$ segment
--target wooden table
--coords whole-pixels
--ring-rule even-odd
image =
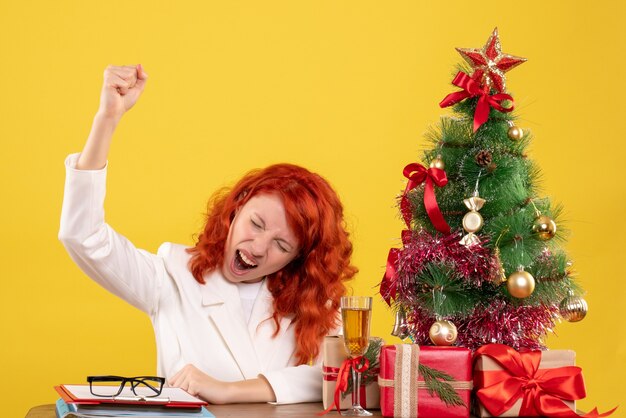
[[[322,403],[309,403],[282,405],[273,405],[265,403],[259,403],[257,404],[209,405],[208,410],[218,418],[227,417],[255,417],[272,418],[276,417],[303,418],[315,418],[323,409]],[[54,405],[50,404],[33,407],[27,414],[25,418],[55,418],[55,409]],[[371,410],[374,417],[382,417],[380,410]],[[337,417],[338,415],[336,411],[325,415],[329,417]]]

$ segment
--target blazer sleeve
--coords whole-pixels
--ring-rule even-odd
[[[104,222],[104,204],[107,166],[100,170],[79,170],[75,169],[79,154],[72,154],[65,160],[66,178],[60,225],[59,238],[74,261],[88,276],[112,293],[122,298],[134,306],[151,315],[155,312],[164,283],[167,283],[165,266],[162,258],[143,250],[138,249],[127,239]]]
[[[318,402],[322,400],[322,381],[321,362],[314,365],[302,365],[264,373],[262,375],[270,384],[276,397],[276,404],[285,404],[309,402]]]
[[[322,343],[320,347],[320,352],[312,365],[302,365],[264,373],[262,375],[270,384],[276,396],[276,404],[284,404],[308,402],[318,402],[322,400],[322,386],[323,382],[322,367],[322,360],[324,357],[324,344]],[[337,326],[328,333],[328,335],[337,335],[341,332],[341,327]]]

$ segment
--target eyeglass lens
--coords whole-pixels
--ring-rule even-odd
[[[123,391],[127,384],[131,392],[136,396],[153,397],[160,395],[165,379],[161,377],[147,376],[140,376],[128,378],[120,376],[89,376],[87,379],[90,385],[90,391],[94,396],[109,397],[119,396]]]

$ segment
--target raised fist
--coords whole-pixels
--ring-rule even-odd
[[[101,95],[99,113],[111,117],[119,118],[132,107],[136,103],[144,89],[148,76],[143,70],[141,64],[133,66],[117,66],[109,65],[104,72],[104,80]]]

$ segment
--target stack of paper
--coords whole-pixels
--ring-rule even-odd
[[[63,385],[54,387],[61,396],[56,405],[56,412],[57,418],[75,417],[79,418],[108,417],[176,418],[194,418],[215,417],[204,407],[207,403],[178,388],[164,388],[161,394],[157,397],[149,397],[150,392],[142,393],[138,387],[135,394],[127,388],[117,397],[100,397],[92,395],[88,385]],[[111,387],[100,387],[101,390],[118,390]]]

